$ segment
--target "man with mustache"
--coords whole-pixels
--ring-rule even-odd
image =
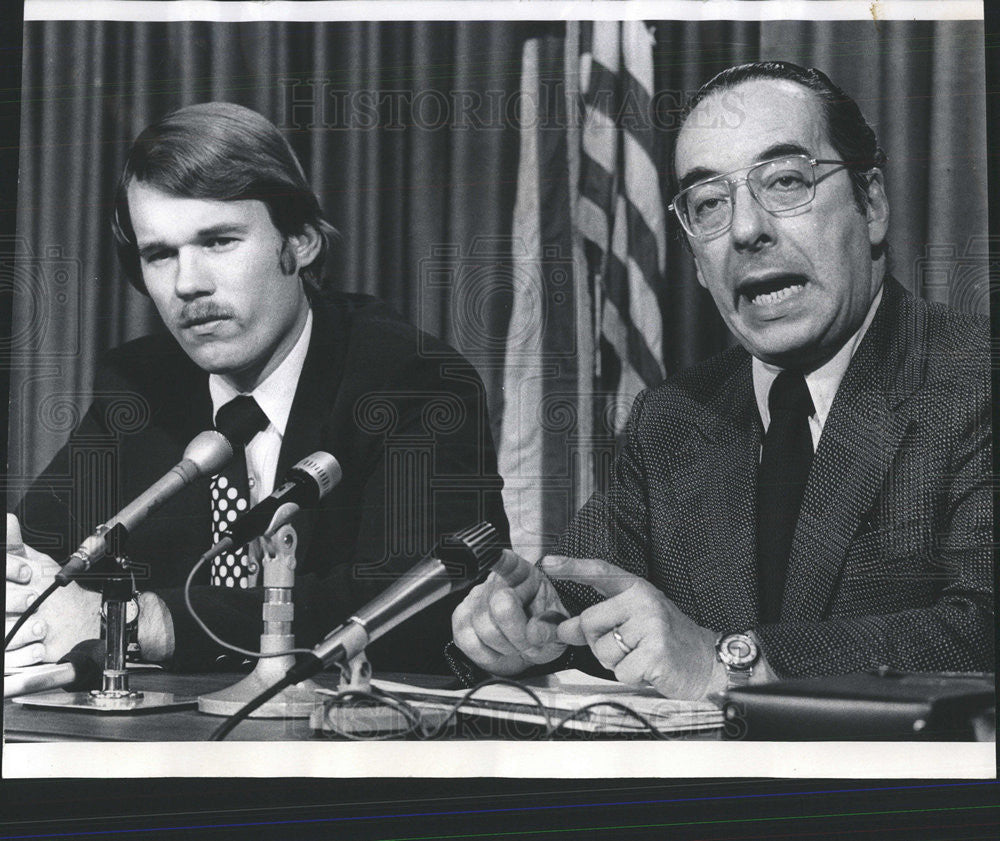
[[[678,191],[672,203],[704,286],[740,345],[638,396],[606,501],[593,500],[578,515],[563,541],[564,556],[544,558],[536,567],[510,552],[488,581],[470,593],[453,615],[453,667],[471,683],[483,671],[506,676],[570,665],[599,665],[627,684],[650,684],[666,696],[693,699],[736,685],[794,676],[832,675],[887,666],[903,670],[990,670],[994,669],[990,483],[991,419],[987,320],[914,299],[887,270],[889,208],[884,187],[884,155],[856,103],[821,73],[781,61],[731,67],[708,82],[692,99],[675,142],[674,163]]]
[[[146,129],[134,142],[118,186],[113,230],[122,264],[135,287],[151,298],[170,334],[143,338],[109,353],[98,371],[93,405],[66,445],[26,494],[17,511],[26,533],[60,541],[56,557],[65,557],[85,535],[177,463],[187,443],[239,400],[251,408],[260,428],[234,461],[243,482],[222,475],[179,494],[129,536],[128,553],[137,566],[138,609],[137,638],[144,659],[182,670],[204,670],[229,666],[231,655],[206,637],[185,608],[182,587],[192,565],[239,513],[269,495],[294,463],[318,449],[330,452],[340,461],[344,480],[313,510],[303,511],[292,521],[298,536],[294,628],[297,646],[312,646],[428,551],[440,535],[487,519],[508,539],[482,383],[472,366],[448,346],[416,330],[371,297],[332,292],[324,278],[322,265],[336,233],[326,219],[290,146],[275,126],[254,111],[227,102],[183,107]],[[192,605],[218,636],[245,649],[258,649],[263,593],[255,558],[243,551],[222,557],[192,588]],[[73,582],[53,595],[19,633],[7,655],[8,666],[56,660],[80,640],[98,636],[101,595]],[[441,670],[452,604],[436,606],[371,647],[372,663],[380,669]],[[57,564],[8,534],[7,616],[17,615],[50,583]],[[74,469],[74,453],[111,436],[117,462],[109,479]],[[139,401],[149,415],[139,429],[115,430],[108,407],[123,393]],[[86,509],[87,523],[73,519]]]

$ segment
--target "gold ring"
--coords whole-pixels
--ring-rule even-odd
[[[626,656],[631,654],[635,649],[627,644],[622,637],[618,628],[612,630],[612,635],[619,647]]]

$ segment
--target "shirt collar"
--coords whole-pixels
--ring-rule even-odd
[[[855,352],[871,323],[882,298],[882,288],[880,288],[873,301],[862,325],[851,337],[832,359],[819,368],[807,374],[805,378],[816,412],[815,417],[822,429],[837,391]],[[752,378],[757,405],[765,430],[769,425],[770,418],[768,403],[768,397],[771,385],[782,368],[766,363],[755,357],[752,360]]]
[[[308,350],[313,324],[313,317],[311,307],[307,314],[306,322],[298,339],[290,352],[277,368],[249,394],[255,399],[279,434],[284,435],[294,396]],[[209,374],[209,389],[213,407],[213,418],[220,407],[241,394],[220,375]]]

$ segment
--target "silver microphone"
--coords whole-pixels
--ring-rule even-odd
[[[334,662],[347,662],[364,650],[368,644],[382,636],[404,621],[450,593],[470,586],[501,557],[502,548],[494,527],[486,521],[443,538],[428,555],[313,648],[312,655],[322,663],[315,671]]]
[[[85,572],[109,551],[106,539],[106,534],[119,525],[129,532],[146,520],[153,512],[176,494],[199,478],[216,473],[233,458],[233,448],[228,439],[219,431],[209,430],[198,434],[185,449],[182,460],[138,497],[127,505],[112,518],[97,528],[79,547],[55,576],[55,581],[63,586],[79,575]]]
[[[313,507],[333,489],[342,479],[342,469],[336,458],[327,452],[317,451],[302,459],[289,470],[285,482],[268,497],[240,516],[229,526],[213,549],[217,549],[225,542],[229,546],[241,546],[260,536],[271,536],[303,507]]]

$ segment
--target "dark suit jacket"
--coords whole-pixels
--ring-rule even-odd
[[[852,360],[834,400],[813,461],[792,547],[780,621],[770,625],[759,622],[755,538],[755,477],[763,431],[752,387],[750,355],[736,347],[637,397],[606,503],[592,502],[581,511],[562,541],[566,554],[604,557],[651,581],[697,623],[721,632],[756,629],[769,662],[781,676],[837,674],[885,665],[906,670],[993,670],[994,662],[989,351],[987,321],[913,298],[888,279],[880,307]],[[599,599],[593,589],[561,584],[564,596],[578,610]]]
[[[280,452],[275,486],[298,460],[316,450],[330,451],[343,467],[343,480],[315,511],[302,511],[293,522],[298,538],[294,628],[298,646],[313,645],[428,551],[442,534],[486,519],[494,524],[506,546],[509,539],[482,383],[473,367],[451,348],[410,326],[382,304],[364,296],[334,295],[315,305],[312,336]],[[87,534],[174,465],[192,436],[212,425],[208,378],[168,335],[136,339],[109,354],[98,371],[93,405],[66,445],[28,491],[20,506],[25,541],[61,559]],[[175,669],[212,669],[222,651],[193,623],[183,602],[182,585],[194,561],[211,545],[209,487],[204,480],[169,502],[130,536],[128,552],[139,566],[138,589],[156,591],[170,607],[176,636]],[[450,634],[451,598],[397,628],[368,649],[374,668],[422,671],[444,671],[441,651]],[[192,593],[196,610],[221,637],[243,647],[259,648],[262,591],[207,587],[207,573]]]

